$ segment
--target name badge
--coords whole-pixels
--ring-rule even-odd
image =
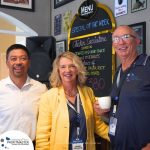
[[[109,134],[115,136],[116,129],[117,123],[117,118],[114,117],[110,117],[109,128]]]
[[[83,142],[80,140],[75,140],[77,141],[73,141],[72,146],[72,150],[83,150]]]

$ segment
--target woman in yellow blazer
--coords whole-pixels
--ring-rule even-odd
[[[73,150],[78,148],[80,150],[95,150],[94,132],[103,138],[109,140],[108,135],[108,126],[97,116],[93,110],[93,104],[95,100],[95,97],[91,88],[85,86],[86,77],[85,76],[86,71],[84,66],[82,62],[78,56],[71,52],[64,52],[58,56],[55,60],[53,64],[53,70],[50,79],[51,84],[52,88],[44,94],[42,95],[39,107],[39,114],[37,126],[36,141],[36,150]]]

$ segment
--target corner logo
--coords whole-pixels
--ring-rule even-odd
[[[13,131],[8,131],[4,133],[1,135],[0,136],[0,150],[34,150],[32,142],[30,138],[24,133],[20,131],[12,130]]]
[[[5,139],[7,144],[8,141],[9,143],[10,138],[8,137],[4,138],[1,138],[0,141],[0,145],[1,143],[0,148],[0,150],[3,148],[5,149],[9,149],[5,144]]]

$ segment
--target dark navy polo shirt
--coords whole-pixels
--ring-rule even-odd
[[[115,136],[110,135],[111,144],[113,149],[116,150],[139,150],[143,147],[148,143],[150,143],[150,58],[145,54],[141,54],[132,66],[125,79],[121,88],[120,94],[119,97],[119,101],[116,114],[117,121],[117,125],[116,132]],[[116,73],[113,84],[111,95],[112,99],[116,96],[117,91],[116,82],[118,71],[120,67],[119,67]]]

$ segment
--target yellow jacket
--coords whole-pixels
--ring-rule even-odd
[[[39,108],[39,116],[37,125],[36,142],[36,150],[68,150],[69,134],[69,116],[67,104],[66,99],[64,92],[63,87],[58,87],[60,88],[53,88],[48,91],[44,94],[42,95]],[[109,140],[108,135],[108,126],[101,120],[99,116],[96,116],[96,115],[93,110],[93,103],[95,99],[92,89],[88,87],[84,86],[85,87],[79,87],[78,85],[78,89],[81,100],[85,114],[86,120],[87,131],[87,135],[86,150],[95,150],[95,147],[94,132],[98,134],[100,136],[108,140]]]

